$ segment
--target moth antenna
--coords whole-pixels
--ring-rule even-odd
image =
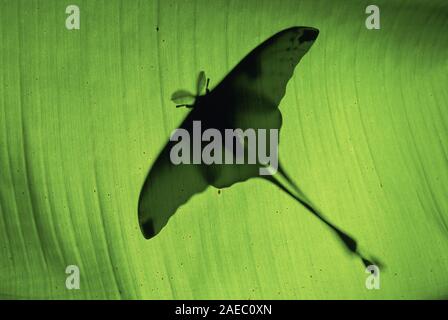
[[[210,80],[211,79],[207,78],[206,85],[206,93],[207,95],[210,91],[209,88],[209,84]]]

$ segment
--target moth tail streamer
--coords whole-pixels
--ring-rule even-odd
[[[363,255],[358,248],[357,241],[339,228],[330,222],[312,203],[309,199],[300,189],[293,181],[283,169],[279,164],[278,170],[278,174],[287,184],[290,188],[287,187],[281,180],[277,178],[277,175],[265,176],[266,178],[301,204],[310,212],[332,230],[333,230],[349,251],[353,254],[360,258],[365,266],[374,265],[380,266],[379,263],[375,263]]]

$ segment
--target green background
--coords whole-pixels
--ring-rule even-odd
[[[448,296],[448,81],[448,1],[373,1],[381,10],[381,30],[367,30],[365,9],[372,1],[271,1],[252,0],[240,1],[144,1],[128,0],[86,1],[0,0],[0,298],[245,299],[317,299],[442,298]],[[280,158],[290,175],[331,220],[358,239],[363,250],[379,258],[386,265],[381,271],[381,290],[365,289],[366,274],[360,261],[349,255],[331,231],[285,194],[267,182],[256,179],[222,190],[210,188],[181,207],[158,237],[145,241],[138,228],[137,199],[146,173],[170,134],[189,110],[176,109],[170,98],[171,93],[181,88],[193,91],[198,70],[205,70],[213,88],[240,59],[262,41],[282,29],[295,25],[312,26],[321,30],[317,41],[296,69],[280,106],[285,121],[281,133]],[[65,29],[65,8],[70,4],[77,4],[81,11],[81,30]],[[80,266],[81,290],[65,289],[65,267],[71,264]]]

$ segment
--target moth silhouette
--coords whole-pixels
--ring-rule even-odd
[[[292,76],[296,66],[317,38],[319,30],[309,27],[292,27],[276,34],[262,43],[251,52],[212,90],[208,91],[208,81],[202,71],[199,75],[196,96],[181,90],[172,95],[172,101],[193,109],[179,127],[193,134],[193,121],[201,121],[202,131],[212,127],[223,133],[225,129],[280,129],[282,122],[282,116],[278,106],[285,93],[287,83]],[[366,265],[373,264],[359,253],[356,241],[327,220],[291,179],[280,164],[275,175],[260,176],[259,171],[264,165],[260,163],[254,164],[184,164],[174,165],[170,159],[170,151],[177,142],[168,141],[149,171],[139,197],[138,211],[140,227],[145,238],[150,238],[158,234],[178,208],[185,203],[194,195],[203,191],[209,186],[225,188],[237,183],[256,177],[270,181],[296,200],[334,231],[350,251],[359,256]]]

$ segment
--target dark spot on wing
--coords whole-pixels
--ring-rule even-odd
[[[303,32],[302,36],[299,39],[299,40],[301,43],[309,41],[314,41],[317,37],[319,32],[317,30],[309,29],[305,29]]]
[[[141,229],[143,234],[146,239],[152,238],[155,234],[154,225],[152,219],[149,219],[149,220],[141,224]]]

